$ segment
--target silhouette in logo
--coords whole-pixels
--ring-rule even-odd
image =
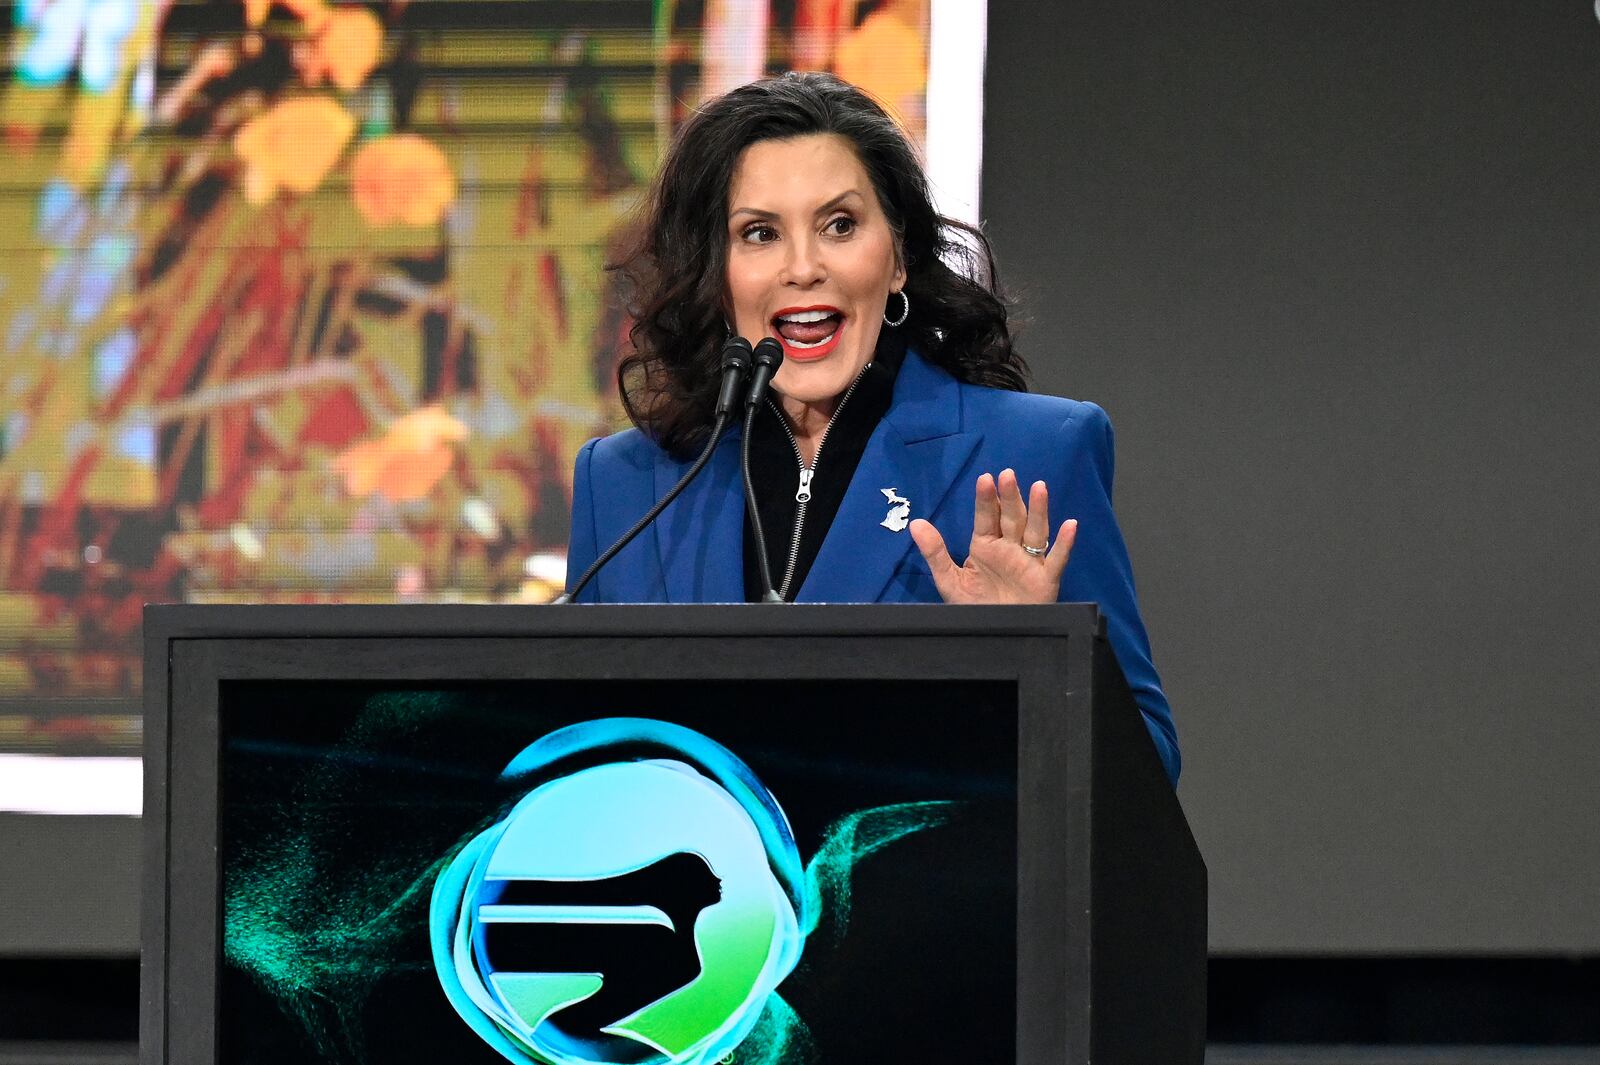
[[[562,1009],[559,1023],[572,1032],[598,1041],[605,1026],[688,984],[701,970],[701,961],[692,932],[701,912],[721,899],[721,884],[700,855],[680,851],[643,869],[604,880],[580,881],[504,880],[490,916],[483,916],[484,956],[494,973],[594,971],[605,975],[599,990],[590,997]],[[617,922],[613,915],[629,909],[642,913],[651,907],[665,917],[665,922]],[[494,915],[521,914],[521,920]],[[530,918],[561,916],[561,921]]]
[[[647,719],[606,719],[569,727],[542,738],[511,762],[506,775],[527,776],[532,787],[504,818],[465,845],[435,882],[429,923],[436,971],[453,1008],[494,1048],[514,1063],[647,1065],[714,1062],[748,1036],[769,996],[798,960],[804,873],[787,820],[771,795],[732,753],[692,730]]]

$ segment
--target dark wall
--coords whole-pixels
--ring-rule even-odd
[[[1212,949],[1223,952],[1600,952],[1600,827],[1592,769],[1600,752],[1600,536],[1595,498],[1600,469],[1600,25],[1588,0],[1190,0],[1077,0],[1056,4],[994,1],[990,15],[983,210],[1006,279],[1032,319],[1022,339],[1041,390],[1099,401],[1118,427],[1118,506],[1185,751],[1182,797],[1212,870]]]

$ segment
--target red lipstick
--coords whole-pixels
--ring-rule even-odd
[[[802,362],[818,360],[830,354],[837,346],[848,321],[842,311],[830,305],[815,305],[813,306],[784,308],[772,316],[773,334],[784,350],[785,358]],[[838,323],[830,337],[825,341],[815,346],[798,346],[783,335],[778,328],[778,322],[783,316],[819,310],[838,317]]]

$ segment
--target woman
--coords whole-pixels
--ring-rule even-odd
[[[1172,781],[1180,764],[1172,723],[1137,607],[1129,562],[1111,507],[1112,439],[1108,419],[1094,404],[1025,394],[1025,363],[1012,349],[1004,305],[994,289],[992,257],[981,232],[937,214],[913,149],[893,121],[866,95],[828,74],[791,74],[746,85],[706,104],[680,128],[653,188],[641,242],[622,267],[635,292],[633,348],[618,371],[623,403],[637,428],[584,446],[576,460],[569,573],[577,575],[682,475],[712,426],[721,346],[729,334],[778,338],[786,354],[752,430],[751,451],[760,520],[770,547],[773,585],[792,601],[1011,603],[1095,601],[1107,617],[1109,637]],[[597,576],[580,599],[592,602],[722,602],[757,599],[763,586],[743,505],[737,429],[724,437],[698,481]],[[1050,498],[1074,513],[1050,539]],[[954,557],[945,537],[968,537],[965,557]]]

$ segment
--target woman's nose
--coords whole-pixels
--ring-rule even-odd
[[[790,242],[782,280],[786,283],[800,287],[810,287],[826,279],[826,270],[815,242],[808,240],[795,240]]]

